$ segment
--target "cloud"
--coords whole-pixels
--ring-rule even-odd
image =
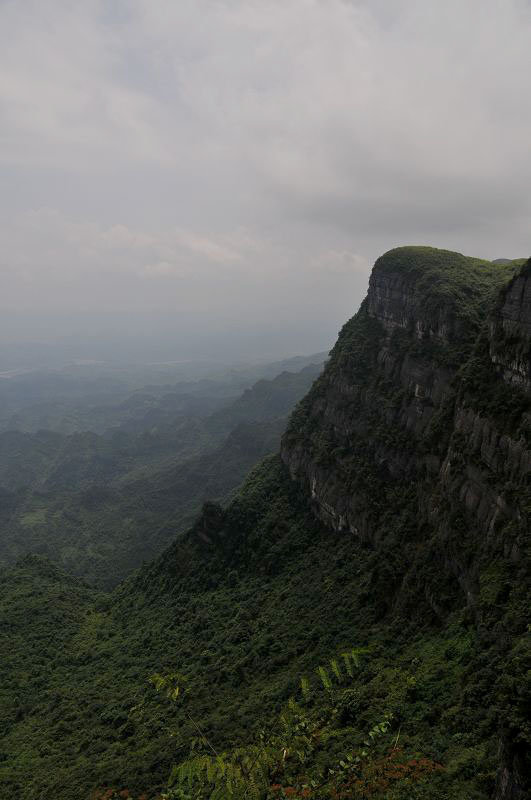
[[[152,263],[146,264],[143,268],[142,272],[148,277],[155,278],[173,276],[180,274],[180,270],[178,264],[167,262],[169,261],[160,261]]]
[[[2,277],[3,301],[8,309],[21,308],[29,312],[40,312],[45,307],[55,314],[68,310],[145,313],[158,311],[204,315],[205,320],[255,319],[265,323],[278,313],[285,320],[293,316],[293,310],[307,317],[327,303],[344,303],[345,293],[356,292],[360,282],[366,283],[367,263],[350,252],[314,251],[313,256],[297,260],[291,248],[284,243],[259,239],[243,229],[207,235],[201,231],[178,228],[163,229],[131,228],[122,224],[110,226],[85,222],[49,208],[41,208],[0,223],[0,273]],[[345,304],[339,318],[352,310]],[[332,272],[335,277],[335,286],[328,281]],[[338,292],[337,279],[342,283],[343,292]]]
[[[525,255],[528,250],[531,166],[529,131],[531,127],[531,5],[524,0],[250,0],[132,0],[128,2],[7,0],[0,4],[0,165],[3,175],[0,272],[4,305],[23,308],[40,301],[44,309],[111,306],[206,309],[201,292],[229,316],[241,313],[283,314],[291,320],[320,311],[335,325],[356,308],[365,289],[369,264],[388,247],[409,242],[431,243],[485,256]]]
[[[370,267],[365,258],[356,253],[346,250],[337,250],[331,249],[320,254],[312,260],[311,265],[314,269],[340,275],[348,273],[360,272],[365,275]]]
[[[240,260],[241,256],[237,251],[221,241],[216,241],[210,238],[189,231],[179,230],[176,237],[178,243],[183,247],[192,253],[197,254],[203,257],[208,261],[216,263],[229,263]]]

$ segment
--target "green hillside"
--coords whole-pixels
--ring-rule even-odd
[[[225,513],[209,507],[189,537],[107,600],[93,596],[64,576],[43,574],[43,562],[31,561],[12,571],[0,590],[3,638],[2,760],[0,778],[10,797],[88,798],[93,787],[117,786],[153,796],[164,784],[172,763],[187,757],[194,726],[156,695],[146,680],[154,671],[180,670],[194,687],[187,706],[217,749],[247,742],[262,722],[298,691],[299,677],[354,644],[370,648],[353,686],[342,724],[354,726],[357,740],[390,712],[394,721],[387,743],[399,733],[407,756],[427,757],[443,764],[446,771],[431,776],[420,798],[486,798],[493,783],[497,763],[496,708],[509,703],[514,723],[523,724],[525,696],[513,696],[512,684],[523,680],[523,642],[516,637],[508,648],[485,640],[458,599],[443,627],[435,622],[421,591],[409,593],[409,613],[388,614],[389,569],[397,579],[406,565],[394,562],[383,572],[381,566],[389,554],[389,544],[373,550],[342,534],[332,534],[315,522],[305,501],[288,478],[275,457],[254,472],[238,499]],[[39,612],[28,627],[29,596]],[[516,601],[504,610],[516,620],[520,611]],[[61,640],[55,635],[60,622]]]
[[[278,456],[269,456],[253,470],[226,508],[209,501],[189,531],[109,594],[96,593],[37,557],[5,571],[0,588],[0,686],[0,780],[6,798],[70,800],[122,796],[156,798],[164,788],[173,766],[195,759],[193,772],[169,790],[170,800],[203,800],[227,797],[406,800],[524,800],[529,790],[529,633],[528,629],[530,485],[529,429],[531,405],[527,387],[529,269],[477,261],[433,249],[394,250],[375,265],[366,302],[344,327],[323,374],[294,412]],[[149,682],[154,673],[182,682],[185,692],[173,704]],[[175,469],[150,488],[164,501],[187,477]],[[238,792],[226,778],[236,766],[254,775]],[[318,687],[309,701],[300,687],[303,676]],[[500,414],[500,400],[512,398],[511,415]],[[357,653],[349,674],[342,653]],[[282,735],[270,738],[280,714]],[[293,696],[302,710],[285,709]],[[510,335],[510,352],[498,344]],[[267,765],[257,778],[256,763]]]

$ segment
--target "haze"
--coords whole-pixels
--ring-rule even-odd
[[[129,0],[123,2],[3,0],[0,4],[0,244],[2,360],[4,364],[59,358],[185,359],[271,357],[324,350],[331,346],[342,323],[355,312],[364,294],[372,261],[388,248],[405,243],[431,244],[489,258],[529,256],[531,161],[531,4],[522,0],[313,0]]]

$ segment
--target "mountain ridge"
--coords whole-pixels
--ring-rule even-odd
[[[429,800],[525,800],[530,734],[526,716],[526,593],[529,573],[526,552],[531,509],[528,459],[530,398],[523,383],[513,381],[507,370],[527,364],[527,304],[530,264],[499,265],[429,248],[399,248],[376,263],[367,298],[356,315],[344,326],[325,370],[291,416],[279,456],[271,456],[254,469],[227,508],[209,502],[190,530],[109,596],[89,596],[78,631],[72,624],[70,651],[56,659],[53,669],[45,663],[35,683],[9,671],[3,683],[22,696],[26,719],[17,720],[15,703],[8,693],[0,729],[4,732],[0,776],[21,800],[35,800],[46,791],[59,800],[75,800],[106,784],[154,793],[162,787],[171,763],[183,759],[194,730],[179,707],[165,712],[150,696],[146,678],[154,671],[184,671],[193,686],[188,707],[217,749],[248,742],[260,719],[278,710],[296,689],[298,676],[352,643],[367,646],[371,657],[352,688],[350,709],[342,711],[355,739],[390,712],[406,752],[440,761],[445,769],[417,791],[408,786],[380,796],[400,800],[414,796]],[[13,604],[13,595],[0,587],[0,610]],[[172,740],[160,718],[164,712],[176,735]],[[514,350],[504,350],[502,334]]]

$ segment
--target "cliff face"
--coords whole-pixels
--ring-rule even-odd
[[[435,616],[443,621],[451,608],[464,607],[487,637],[500,636],[500,607],[514,587],[525,583],[523,551],[530,520],[531,425],[530,358],[531,328],[531,265],[495,264],[427,248],[399,248],[376,261],[365,300],[356,316],[343,328],[324,373],[296,411],[282,443],[282,457],[293,478],[311,495],[316,515],[330,527],[361,538],[372,546],[394,541],[398,557],[405,561],[405,576],[398,585],[388,585],[388,603],[396,609],[411,609],[411,597],[421,595]],[[520,797],[518,755],[502,735],[503,765],[497,798]]]
[[[309,489],[319,516],[335,530],[345,530],[373,541],[383,534],[381,527],[386,520],[385,496],[406,484],[414,490],[420,512],[418,523],[445,538],[457,516],[476,526],[486,546],[495,533],[498,545],[506,522],[527,523],[527,509],[521,506],[526,494],[516,489],[527,485],[531,464],[528,397],[531,318],[531,272],[527,266],[512,280],[512,265],[495,265],[428,248],[400,248],[377,260],[369,284],[368,294],[357,315],[344,327],[324,374],[298,409],[283,441],[282,455],[293,477]],[[450,567],[472,601],[478,564],[460,565],[450,558]],[[509,545],[514,558],[519,554],[516,540]],[[380,487],[380,497],[371,497],[371,489]],[[501,341],[510,341],[511,351],[501,346]]]
[[[490,321],[490,356],[505,381],[531,395],[531,259],[503,293],[499,303]]]

